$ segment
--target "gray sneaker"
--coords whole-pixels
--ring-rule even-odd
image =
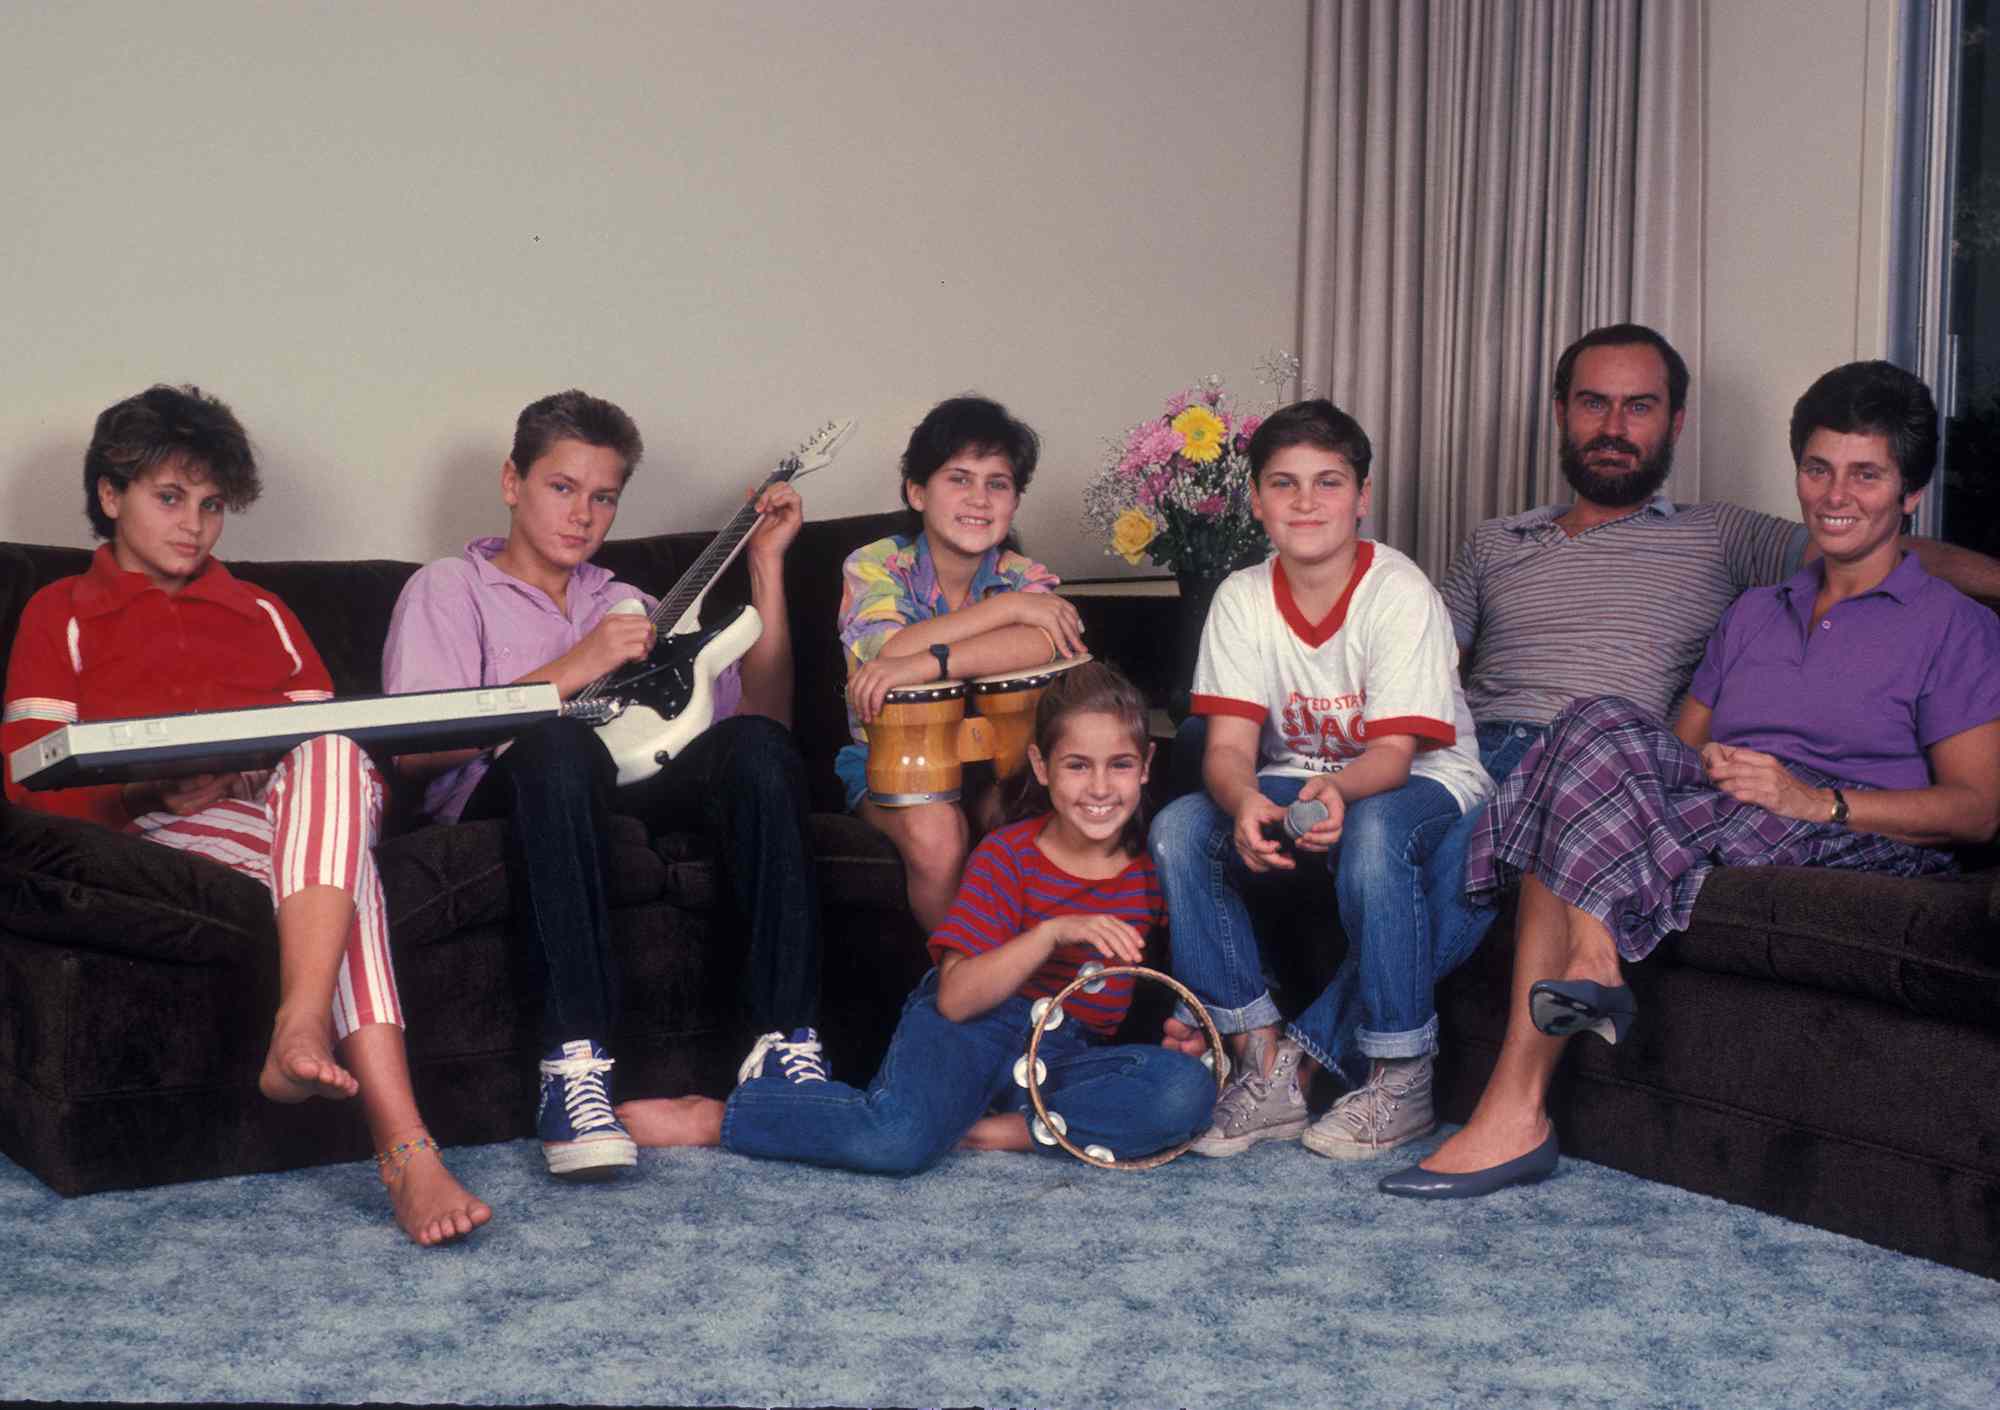
[[[1260,1073],[1261,1055],[1254,1050],[1245,1054],[1242,1069],[1229,1082],[1215,1103],[1212,1127],[1189,1148],[1198,1154],[1218,1157],[1235,1155],[1262,1141],[1295,1139],[1308,1125],[1306,1102],[1298,1081],[1298,1071],[1303,1052],[1297,1044],[1283,1038],[1277,1042],[1273,1068],[1268,1078]]]
[[[1367,1159],[1429,1134],[1436,1128],[1432,1094],[1433,1057],[1427,1055],[1414,1058],[1374,1061],[1367,1083],[1343,1096],[1303,1136],[1302,1143],[1315,1153],[1339,1159]]]

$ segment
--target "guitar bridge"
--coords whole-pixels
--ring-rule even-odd
[[[624,698],[612,696],[601,696],[591,699],[566,702],[561,707],[561,717],[579,720],[593,727],[600,727],[623,714],[628,704]]]

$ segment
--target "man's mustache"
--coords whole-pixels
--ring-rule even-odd
[[[1587,456],[1593,453],[1606,450],[1619,452],[1635,459],[1643,457],[1640,448],[1628,440],[1607,433],[1594,438],[1582,446],[1579,452],[1579,456]]]

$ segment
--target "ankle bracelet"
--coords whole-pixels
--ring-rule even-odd
[[[426,1134],[414,1140],[399,1143],[374,1156],[382,1175],[400,1174],[419,1151],[428,1150],[441,1157],[441,1146]]]

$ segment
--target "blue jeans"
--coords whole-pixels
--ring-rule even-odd
[[[1483,804],[1458,817],[1453,807],[1440,836],[1435,816],[1412,829],[1400,856],[1381,847],[1386,827],[1374,843],[1377,904],[1386,908],[1378,934],[1392,954],[1408,956],[1406,962],[1386,961],[1388,991],[1406,996],[1422,983],[1422,1004],[1410,1011],[1421,1023],[1396,1033],[1389,1026],[1399,1021],[1378,995],[1378,971],[1362,947],[1363,929],[1350,920],[1367,899],[1340,887],[1340,923],[1348,936],[1348,953],[1323,993],[1290,1028],[1290,1036],[1318,1061],[1356,1087],[1369,1076],[1363,1058],[1392,1058],[1437,1051],[1439,1027],[1431,989],[1477,951],[1497,911],[1465,900],[1466,852],[1487,808]],[[1237,1000],[1209,1007],[1222,1033],[1276,1024],[1281,1017],[1262,976],[1249,916],[1233,888],[1251,881],[1232,841],[1233,820],[1222,817],[1220,839],[1200,830],[1191,797],[1221,816],[1202,791],[1177,799],[1154,823],[1152,848],[1168,898],[1168,917],[1174,928],[1174,973],[1207,1004],[1206,983]],[[1506,777],[1544,734],[1544,725],[1500,720],[1477,727],[1481,762],[1496,781]],[[1206,863],[1206,875],[1182,897],[1160,848],[1160,828],[1186,803],[1175,825],[1194,829],[1181,848]],[[1174,741],[1174,778],[1198,785],[1207,721],[1190,717]],[[1415,904],[1403,896],[1413,863],[1420,867]],[[1291,784],[1281,800],[1295,799],[1305,780],[1259,780],[1264,784]],[[1328,855],[1328,867],[1355,848],[1352,837]],[[1197,926],[1193,916],[1206,916],[1221,926]],[[1183,1005],[1177,1017],[1185,1023],[1194,1018]],[[1280,801],[1280,790],[1265,786],[1266,796]],[[1212,899],[1219,892],[1233,892],[1223,903]]]
[[[1465,898],[1463,883],[1466,858],[1472,836],[1482,824],[1486,803],[1469,810],[1451,826],[1424,864],[1423,881],[1435,958],[1435,978],[1441,979],[1473,954],[1498,913],[1496,905],[1472,903]],[[1546,731],[1546,726],[1523,722],[1499,721],[1477,725],[1476,736],[1481,762],[1496,783],[1502,782]]]
[[[1025,1052],[1032,1026],[1029,1001],[1015,996],[965,1022],[950,1021],[936,1010],[938,976],[933,970],[909,996],[884,1061],[867,1092],[838,1082],[793,1084],[781,1076],[762,1076],[738,1086],[726,1105],[720,1142],[736,1153],[884,1174],[910,1174],[924,1169],[955,1146],[978,1119],[990,1111],[1032,1111],[1026,1091],[1013,1081],[1012,1066]],[[1086,1037],[1081,1023],[1073,1017],[1045,1035],[1037,1051],[1048,1072],[1041,1086],[1045,1105],[1066,1122],[1066,1136],[1078,1146],[1103,1145],[1121,1159],[1139,1158],[1179,1143],[1208,1128],[1215,1092],[1215,1078],[1200,1061],[1154,1045],[1110,1045]],[[1062,1154],[1061,1147],[1036,1145],[1037,1150]]]
[[[1349,941],[1347,954],[1328,987],[1288,1027],[1288,1033],[1319,1065],[1339,1072],[1353,1084],[1366,1077],[1358,1057],[1401,1058],[1436,1052],[1437,1021],[1432,992],[1438,971],[1423,876],[1424,865],[1461,814],[1452,794],[1435,780],[1412,777],[1403,787],[1348,804],[1340,842],[1324,856],[1334,875],[1340,921]],[[1203,790],[1177,799],[1154,821],[1149,839],[1168,904],[1174,972],[1203,1002],[1220,1031],[1232,1033],[1277,1024],[1283,1018],[1262,975],[1259,945],[1241,890],[1253,879],[1233,846],[1233,821]],[[1289,806],[1308,780],[1299,777],[1259,776],[1260,791],[1279,806]],[[1301,853],[1301,866],[1311,866],[1311,853]]]
[[[788,730],[761,716],[742,715],[715,722],[650,780],[617,791],[611,759],[592,729],[573,720],[552,721],[524,732],[496,762],[468,801],[460,820],[506,819],[505,849],[516,933],[544,991],[544,1047],[581,1037],[608,1044],[617,1021],[619,982],[610,939],[610,812],[635,812],[656,825],[706,829],[714,843],[729,919],[717,932],[745,934],[742,1006],[759,1031],[788,1030],[815,1022],[821,958],[816,880],[805,822],[808,796],[803,765]]]

